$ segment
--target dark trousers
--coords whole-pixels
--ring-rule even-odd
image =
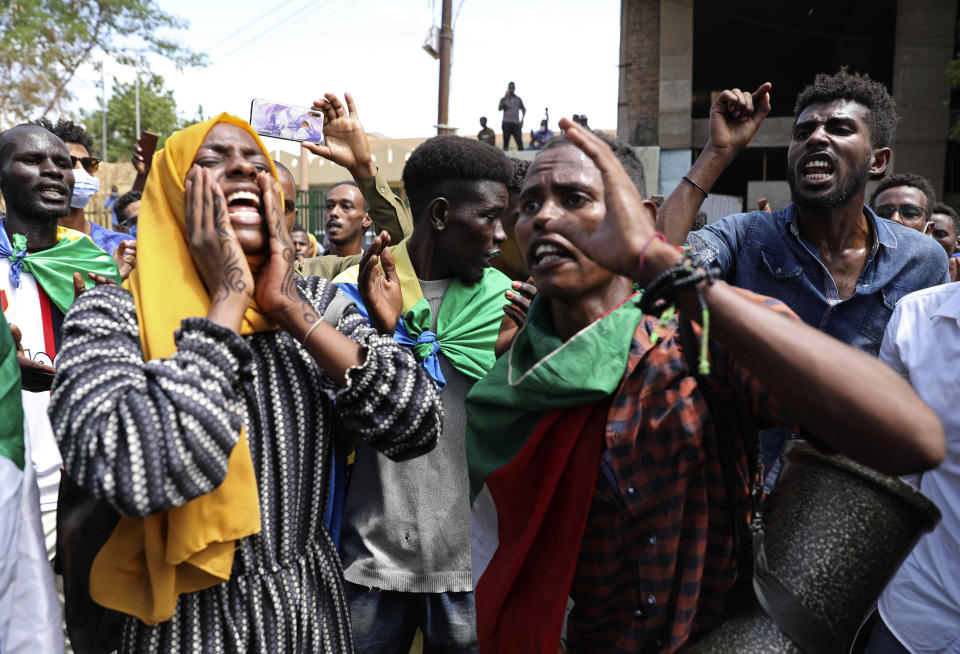
[[[866,647],[862,651],[866,654],[909,654],[909,650],[904,647],[890,631],[876,609],[870,619],[873,623],[872,627],[866,624],[860,638],[861,643],[866,638]],[[855,645],[854,651],[858,651]]]
[[[503,144],[503,149],[507,151],[510,136],[512,135],[517,145],[517,150],[523,150],[522,126],[518,123],[514,123],[502,122]]]

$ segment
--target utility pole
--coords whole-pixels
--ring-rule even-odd
[[[438,134],[452,134],[456,131],[448,125],[449,93],[452,45],[453,41],[452,18],[452,0],[442,0],[442,21],[440,33],[439,66],[438,122],[437,126]]]
[[[138,137],[141,133],[140,110],[139,76],[139,72],[137,70],[135,78],[135,99],[136,117],[135,136]]]

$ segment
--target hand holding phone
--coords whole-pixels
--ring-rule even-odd
[[[152,164],[152,159],[158,140],[158,134],[151,132],[144,129],[136,140],[131,161],[137,173],[132,189],[133,190],[143,191],[146,179]]]
[[[366,134],[359,120],[355,104],[350,93],[345,93],[343,104],[334,93],[326,93],[323,98],[314,102],[312,108],[323,113],[325,118],[323,130],[325,137],[325,143],[316,145],[308,143],[302,144],[307,150],[347,169],[355,179],[364,179],[374,177],[378,171],[372,159]]]

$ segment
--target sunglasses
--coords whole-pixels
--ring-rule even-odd
[[[71,158],[72,165],[75,169],[78,161],[86,171],[91,174],[97,172],[101,161],[97,158],[91,157],[77,157],[71,155],[70,160]]]
[[[874,212],[879,216],[886,219],[890,219],[895,213],[899,213],[902,219],[914,220],[923,216],[926,212],[926,208],[918,206],[906,205],[898,207],[891,205],[883,205],[878,207],[874,208]]]

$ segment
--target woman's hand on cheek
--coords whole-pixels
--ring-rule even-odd
[[[207,170],[195,164],[188,173],[185,184],[185,219],[188,237],[188,246],[200,277],[210,295],[211,306],[208,319],[238,332],[244,314],[254,291],[253,278],[238,240],[229,219],[226,200],[220,187]]]
[[[279,185],[268,173],[260,173],[258,180],[262,193],[269,243],[266,262],[258,274],[254,296],[261,309],[269,316],[296,337],[318,319],[313,309],[300,294],[296,285],[294,266],[296,260],[294,243],[284,221]]]

